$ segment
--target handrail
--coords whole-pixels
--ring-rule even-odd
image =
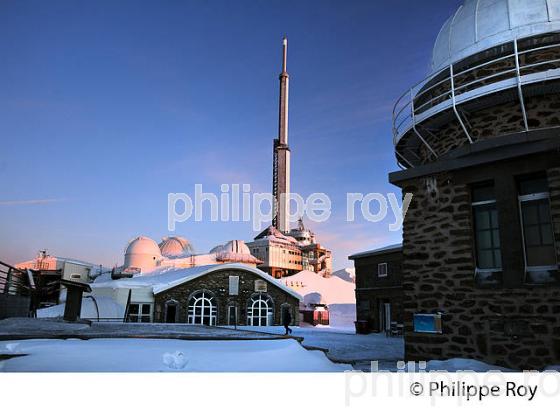
[[[392,116],[393,141],[395,146],[402,136],[413,129],[419,120],[413,119],[428,110],[433,114],[439,112],[437,107],[443,110],[451,107],[449,101],[454,96],[458,97],[463,94],[493,84],[501,84],[500,78],[509,74],[508,82],[512,78],[517,78],[517,84],[523,84],[521,77],[528,74],[523,74],[528,70],[547,65],[560,63],[560,57],[553,55],[543,61],[524,65],[518,56],[556,48],[560,50],[560,41],[557,40],[550,44],[532,47],[519,51],[518,46],[519,39],[512,42],[500,45],[513,44],[513,53],[508,53],[469,68],[454,73],[453,69],[458,63],[447,66],[428,76],[411,87],[399,97],[393,107]],[[468,74],[512,58],[512,66],[498,67],[489,74],[460,85],[460,81]],[[449,82],[449,89],[445,88],[438,92],[436,87],[440,87]],[[445,76],[441,79],[436,78],[441,75]],[[518,85],[507,85],[513,87]],[[401,159],[399,163],[404,163]]]

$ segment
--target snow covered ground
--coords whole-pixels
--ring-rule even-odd
[[[193,372],[338,372],[352,369],[350,365],[331,363],[322,352],[305,350],[295,339],[238,341],[193,341],[161,339],[102,339],[80,340],[74,339],[60,340],[32,339],[19,341],[0,342],[0,355],[25,355],[0,361],[0,371],[9,372]]]
[[[396,368],[396,362],[404,358],[404,345],[403,338],[392,338],[380,333],[373,333],[365,335],[355,334],[354,328],[335,328],[326,326],[293,327],[292,336],[304,337],[302,344],[306,346],[330,350],[326,356],[335,361],[355,363],[355,369],[369,370],[370,362],[376,360],[384,365],[379,368]],[[262,331],[277,334],[284,334],[284,328],[275,326],[265,327],[255,327],[245,326],[239,329]]]

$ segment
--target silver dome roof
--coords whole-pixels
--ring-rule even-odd
[[[501,44],[520,38],[536,35],[553,31],[560,30],[560,0],[465,0],[464,4],[444,24],[437,38],[433,51],[431,70],[435,72],[448,65],[469,56]]]

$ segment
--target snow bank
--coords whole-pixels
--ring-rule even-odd
[[[151,372],[157,371],[170,372],[335,372],[351,370],[351,366],[331,363],[322,352],[305,350],[295,339],[247,341],[200,341],[139,339],[41,340],[36,339],[14,342],[0,342],[0,351],[9,354],[27,354],[27,356],[15,357],[8,360],[0,361],[0,371],[17,372]]]
[[[321,295],[321,303],[328,304],[355,304],[355,284],[346,281],[338,277],[334,276],[327,278],[308,270],[304,270],[294,275],[277,280],[279,281],[304,297],[309,294],[316,293]]]
[[[283,278],[278,280],[302,296],[306,307],[312,304],[327,304],[329,308],[330,320],[330,327],[354,328],[354,321],[356,320],[355,291],[355,284],[351,281],[344,280],[337,276],[333,276],[326,278],[318,274],[311,271],[303,271],[298,274]]]

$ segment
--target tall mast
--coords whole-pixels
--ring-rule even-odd
[[[288,105],[289,83],[289,76],[287,72],[287,38],[283,37],[283,50],[282,71],[279,76],[280,84],[278,137],[274,141],[273,164],[273,194],[278,202],[275,208],[275,214],[272,225],[282,232],[289,232],[289,202],[288,198],[290,191],[290,150],[288,146]]]
[[[282,71],[279,77],[280,81],[279,113],[279,139],[281,144],[288,144],[288,105],[289,83],[289,76],[287,72],[287,50],[288,42],[286,37],[283,38],[283,56]]]

